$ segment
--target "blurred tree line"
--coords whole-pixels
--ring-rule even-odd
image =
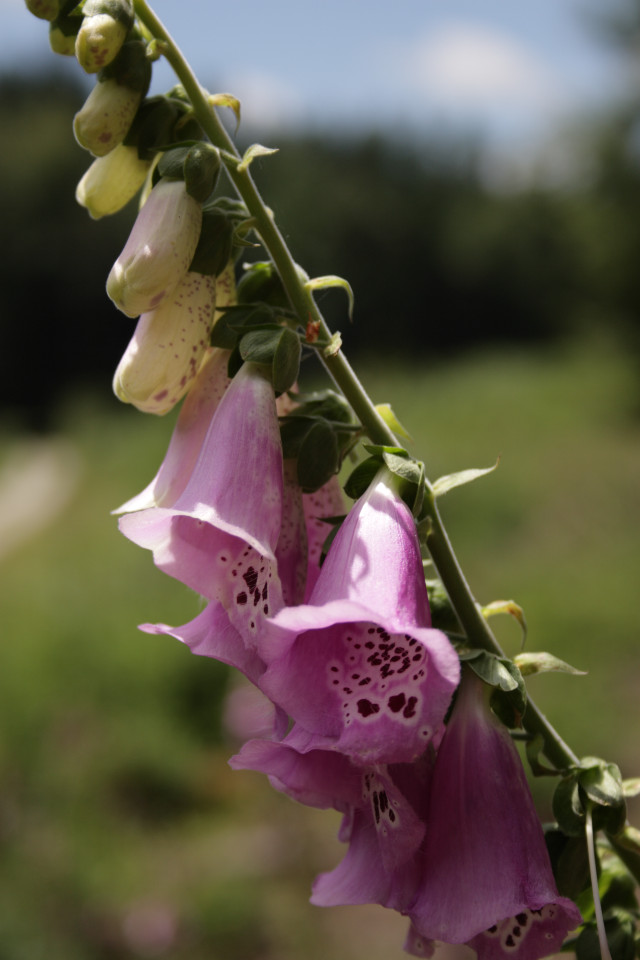
[[[632,98],[591,132],[591,178],[560,190],[535,185],[515,192],[495,192],[482,179],[479,153],[467,144],[393,144],[376,135],[348,142],[307,135],[269,138],[281,152],[255,164],[255,176],[298,260],[312,276],[334,273],[346,277],[356,292],[354,324],[348,324],[343,294],[324,293],[322,305],[333,328],[341,330],[350,355],[379,351],[433,361],[445,354],[502,343],[547,342],[581,332],[599,322],[618,330],[628,346],[639,349],[640,272],[637,267],[640,244],[640,124],[636,99]],[[0,155],[0,197],[5,237],[0,265],[0,312],[3,340],[0,363],[0,405],[31,428],[47,428],[60,395],[71,387],[108,381],[134,326],[114,309],[104,293],[105,278],[126,237],[136,207],[94,225],[73,200],[75,186],[91,158],[74,143],[70,121],[86,96],[85,87],[56,72],[37,77],[9,76],[0,79],[0,111],[4,148]]]

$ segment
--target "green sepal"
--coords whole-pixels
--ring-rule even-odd
[[[348,281],[338,276],[332,275],[329,275],[307,280],[305,287],[308,291],[313,292],[317,290],[337,287],[343,289],[347,294],[349,306],[348,311],[349,320],[352,320],[354,307],[354,296],[353,291]]]
[[[540,755],[544,753],[544,738],[539,734],[537,734],[526,741],[525,748],[526,757],[532,772],[534,776],[558,776],[560,772],[556,769],[547,766],[539,760]]]
[[[524,677],[540,673],[553,672],[561,672],[573,675],[586,675],[586,672],[578,669],[561,660],[548,652],[540,651],[541,652],[520,653],[513,659]]]
[[[212,145],[203,141],[190,148],[184,161],[183,174],[187,193],[200,203],[204,203],[209,197],[213,191],[217,182],[220,171],[221,164],[219,151]],[[222,270],[230,258],[227,255]]]
[[[157,96],[145,99],[140,106],[123,142],[128,146],[136,146],[141,160],[152,160],[158,151],[175,140],[174,131],[179,119],[185,115],[186,105],[177,99],[164,96]]]
[[[351,498],[356,500],[365,493],[376,475],[382,466],[382,456],[374,455],[366,459],[356,466],[349,476],[344,487],[345,493]]]
[[[237,168],[238,173],[242,173],[246,171],[254,160],[258,157],[262,157],[272,155],[278,152],[278,148],[269,148],[260,144],[253,144],[244,152],[243,157]]]
[[[162,178],[166,178],[176,180],[184,180],[184,165],[188,154],[193,145],[190,143],[182,143],[171,147],[163,152],[156,166],[154,173],[156,181]]]
[[[99,15],[106,15],[125,26],[128,31],[134,24],[134,13],[133,8],[129,0],[85,0],[82,10],[83,16],[86,18]]]
[[[292,417],[301,416],[311,416],[322,417],[328,420],[350,426],[354,426],[354,417],[350,406],[342,395],[331,389],[327,389],[306,394],[302,393],[291,394],[291,398],[296,401],[297,405],[288,415]]]
[[[211,345],[225,349],[234,349],[243,335],[253,328],[280,329],[281,325],[274,322],[274,316],[270,308],[261,304],[250,304],[242,306],[236,305],[225,308],[212,330],[210,341]]]
[[[580,794],[580,790],[577,779],[577,771],[573,771],[561,779],[554,792],[552,804],[554,817],[563,833],[570,837],[580,837],[584,835],[585,823],[585,812]]]
[[[214,209],[203,209],[202,224],[199,240],[189,270],[204,274],[216,276],[222,273],[229,261],[232,253],[234,225],[233,220],[220,210]]]
[[[244,360],[271,366],[272,380],[275,392],[279,394],[289,389],[295,382],[298,376],[301,351],[300,337],[287,327],[280,327],[275,329],[260,329],[244,334],[239,343],[240,353]]]
[[[577,776],[579,785],[593,804],[599,807],[624,808],[625,803],[623,795],[621,774],[617,764],[607,763],[599,758],[587,757],[581,760]]]
[[[98,82],[103,82],[109,79],[115,80],[119,85],[123,85],[134,91],[145,95],[150,85],[152,69],[151,64],[146,55],[146,44],[140,40],[130,40],[124,43],[115,59],[101,70],[97,75]]]
[[[297,480],[304,493],[311,493],[324,486],[339,468],[339,449],[336,435],[330,425],[322,419],[317,419],[305,434],[299,446],[297,462]]]
[[[290,309],[290,303],[279,275],[273,263],[266,261],[259,261],[249,265],[240,279],[237,286],[237,298],[239,304],[261,302],[280,307]],[[308,278],[306,272],[299,266],[295,266],[299,277],[303,284]]]
[[[577,837],[569,837],[555,826],[545,828],[545,840],[549,854],[555,880],[560,894],[575,901],[582,892],[590,889],[590,873],[587,844],[584,835]]]
[[[82,23],[83,18],[81,12],[74,14],[62,13],[54,20],[49,23],[49,37],[51,49],[57,54],[71,56],[75,55],[75,39]]]
[[[431,624],[433,628],[441,630],[446,633],[460,633],[461,629],[460,623],[447,593],[440,579],[427,579],[426,581],[431,617]]]
[[[460,660],[472,669],[477,676],[494,689],[491,699],[491,706],[494,712],[505,725],[511,728],[520,726],[526,706],[526,690],[522,676],[513,661],[482,650],[476,649],[460,653]]]
[[[432,485],[433,494],[437,498],[462,485],[470,483],[481,477],[493,472],[499,464],[499,458],[494,465],[488,468],[470,469],[465,470],[438,478]]]

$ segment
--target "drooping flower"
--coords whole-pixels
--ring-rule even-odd
[[[133,336],[114,374],[113,389],[120,400],[132,404],[142,411],[161,415],[167,413],[189,390],[199,370],[208,347],[213,318],[216,285],[214,277],[192,272],[188,272],[172,293],[164,299],[158,308],[140,317]]]
[[[493,715],[486,700],[491,689],[471,673],[463,679],[453,713],[438,751],[431,788],[424,854],[424,871],[418,895],[409,912],[416,931],[427,939],[469,944],[478,954],[479,960],[502,960],[509,956],[521,960],[534,960],[559,951],[566,934],[582,922],[577,906],[557,892],[541,827],[516,748],[506,728]]]
[[[101,82],[97,82],[81,109],[76,113],[73,123],[73,129],[77,142],[96,157],[103,157],[122,143],[130,127],[142,98],[142,93],[124,84],[119,84],[116,79],[108,78]]]
[[[157,309],[165,299],[169,297],[186,275],[198,243],[202,218],[202,206],[187,193],[184,182],[162,178],[151,191],[134,224],[125,246],[111,269],[107,282],[107,293],[119,309],[129,316],[134,317]]]
[[[154,561],[159,568],[209,599],[223,599],[242,611],[242,619],[252,620],[254,606],[262,613],[267,600],[256,601],[256,591],[266,590],[275,570],[275,550],[280,529],[282,502],[282,461],[273,387],[255,364],[244,364],[234,378],[215,411],[186,484],[173,502],[128,514],[119,520],[122,533],[137,544],[153,551]]]
[[[118,212],[137,192],[142,187],[150,167],[150,161],[139,159],[137,147],[121,144],[105,156],[96,158],[78,183],[76,190],[76,201],[87,209],[93,220]]]
[[[317,877],[314,883],[311,902],[319,906],[374,903],[405,912],[414,897],[421,870],[421,847],[425,834],[425,813],[432,762],[427,752],[415,763],[359,767],[343,754],[335,751],[315,750],[300,752],[291,745],[288,737],[282,741],[250,740],[230,762],[233,769],[251,769],[267,774],[273,786],[299,802],[319,808],[334,808],[344,815],[338,838],[349,843],[348,852],[338,867]]]
[[[445,635],[431,627],[418,540],[412,515],[394,489],[390,474],[382,473],[354,506],[334,540],[307,604],[279,611],[258,644],[268,668],[260,687],[295,720],[298,749],[336,749],[361,763],[371,764],[407,762],[420,756],[440,726],[459,677],[459,659]]]
[[[172,507],[186,486],[199,456],[214,413],[230,382],[227,375],[228,351],[220,349],[211,349],[204,361],[194,383],[181,408],[166,455],[155,477],[145,489],[113,512],[116,513],[129,513],[153,507]]]
[[[177,495],[163,500],[163,505],[133,512],[120,519],[121,531],[132,541],[153,551],[156,566],[211,600],[203,612],[191,622],[176,628],[163,624],[145,624],[142,630],[176,636],[197,654],[210,656],[237,667],[253,681],[265,670],[263,662],[256,649],[256,639],[266,618],[283,604],[275,554],[281,523],[282,499],[282,460],[273,388],[258,367],[246,363],[235,377],[215,411],[186,484]],[[185,475],[181,473],[174,486],[178,490]]]

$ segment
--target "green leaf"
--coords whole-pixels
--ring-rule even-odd
[[[308,280],[305,284],[306,289],[312,292],[316,290],[337,287],[342,288],[347,294],[349,305],[348,314],[349,320],[352,320],[354,305],[354,295],[350,284],[344,279],[338,276],[332,275],[328,275]]]
[[[482,614],[487,619],[492,616],[498,614],[507,614],[515,618],[519,623],[522,629],[522,644],[524,645],[527,635],[527,625],[524,613],[522,607],[512,600],[501,600],[494,601],[482,608]]]
[[[500,461],[499,458],[492,467],[481,469],[469,469],[441,477],[434,482],[432,486],[433,492],[436,498],[445,494],[455,488],[472,482],[479,478],[493,472],[498,466]]]
[[[274,389],[277,395],[282,393],[291,388],[298,378],[301,353],[301,346],[299,338],[291,329],[284,327],[281,331],[272,362],[272,380]]]
[[[278,148],[269,148],[260,144],[254,144],[247,148],[247,149],[243,155],[243,158],[237,168],[238,173],[243,173],[257,157],[272,155],[278,152]]]
[[[569,837],[556,827],[545,828],[545,838],[551,861],[553,871],[560,894],[574,900],[586,889],[590,889],[590,876],[587,844],[584,836],[576,837]]]
[[[586,672],[573,667],[549,653],[541,652],[522,653],[513,658],[524,677],[540,673],[553,672],[562,672],[574,675],[586,675]]]
[[[355,500],[365,493],[369,486],[380,469],[382,465],[382,458],[375,455],[364,460],[352,471],[345,484],[344,488],[346,495]]]
[[[297,474],[298,482],[304,492],[309,493],[313,492],[322,486],[337,472],[339,464],[337,439],[329,424],[322,420],[317,420],[305,435],[300,445],[297,468]]]

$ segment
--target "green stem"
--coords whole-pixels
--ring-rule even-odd
[[[321,338],[329,341],[331,333],[309,289],[305,286],[285,241],[261,197],[248,168],[239,169],[240,155],[179,48],[145,0],[134,0],[135,14],[152,36],[160,42],[163,54],[171,65],[184,88],[199,122],[212,143],[224,153],[222,157],[229,177],[252,217],[257,231],[277,270],[295,312],[303,326],[310,320],[318,324]],[[427,499],[431,528],[427,542],[435,566],[468,639],[471,644],[502,656],[503,652],[480,610],[464,577],[439,515],[434,497],[429,489]],[[397,446],[397,439],[381,417],[341,350],[322,358],[328,372],[347,400],[372,442],[377,444]],[[529,701],[524,719],[525,728],[543,737],[546,757],[560,770],[577,763],[577,758],[537,708]]]

